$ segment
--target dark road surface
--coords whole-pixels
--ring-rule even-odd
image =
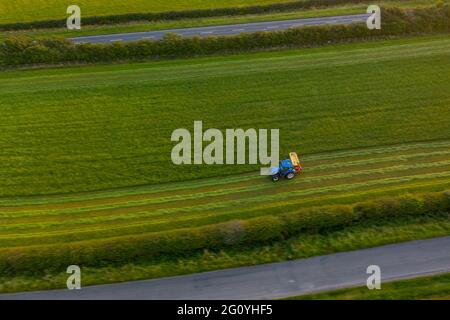
[[[309,18],[290,20],[262,22],[240,24],[202,27],[142,32],[103,35],[79,37],[70,39],[76,43],[109,43],[118,41],[122,42],[144,40],[158,40],[168,33],[175,33],[184,37],[189,37],[198,36],[202,37],[209,36],[215,36],[236,35],[242,33],[249,33],[261,31],[271,31],[284,30],[295,27],[334,24],[338,24],[361,23],[366,21],[370,14],[359,14],[357,15],[331,16],[329,17]]]
[[[58,290],[4,295],[0,295],[0,299],[155,299],[167,299],[171,300],[190,299],[271,299],[292,296],[325,290],[361,285],[365,285],[368,277],[366,270],[369,265],[378,265],[381,269],[381,275],[382,281],[413,277],[422,275],[446,272],[450,272],[450,237],[401,243],[374,248],[334,254],[292,261],[208,272],[176,277],[120,283],[115,284],[85,287],[80,290]]]

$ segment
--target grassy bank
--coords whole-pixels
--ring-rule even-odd
[[[444,274],[417,278],[383,283],[381,290],[368,290],[367,287],[363,287],[344,289],[333,291],[289,298],[295,300],[379,300],[415,300],[419,299],[450,300],[450,274]]]

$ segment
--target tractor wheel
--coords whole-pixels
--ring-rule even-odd
[[[292,172],[291,172],[287,174],[286,177],[289,181],[290,180],[294,178],[295,174]]]
[[[280,176],[277,174],[272,176],[272,181],[275,182],[279,181]]]

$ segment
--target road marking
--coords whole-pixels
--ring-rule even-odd
[[[282,21],[273,21],[270,23],[281,23],[277,25],[273,25],[253,23],[243,26],[236,25],[234,26],[228,26],[229,29],[214,28],[212,29],[206,28],[207,31],[198,30],[182,32],[180,36],[204,35],[204,36],[213,34],[218,35],[236,34],[242,32],[255,32],[260,31],[281,30],[312,25],[348,24],[353,23],[363,23],[367,19],[368,15],[351,15],[347,16],[338,16],[325,18],[310,18],[295,20],[290,22]],[[147,39],[158,40],[163,36],[159,34],[155,36],[147,36],[136,39],[135,37],[131,38],[126,37],[122,39],[112,39],[103,35],[83,37],[83,41],[76,40],[79,38],[70,39],[76,43],[97,43],[99,42],[104,43],[122,41],[133,41]],[[164,30],[167,32],[173,32],[169,30]],[[226,26],[217,26],[221,28]]]

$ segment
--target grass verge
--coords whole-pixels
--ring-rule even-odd
[[[450,273],[423,277],[411,279],[388,282],[382,284],[381,290],[369,290],[365,287],[350,288],[294,297],[289,298],[288,300],[416,300],[420,299],[439,300],[450,300]]]

